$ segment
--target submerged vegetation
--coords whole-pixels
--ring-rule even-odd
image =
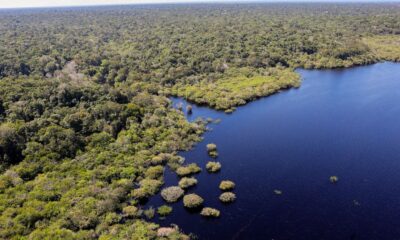
[[[275,195],[282,195],[283,193],[283,191],[281,190],[276,189],[273,191]]]
[[[196,164],[183,165],[184,159],[177,155],[179,151],[190,149],[200,138],[206,129],[204,121],[188,122],[181,111],[174,109],[168,96],[175,95],[228,112],[247,102],[300,84],[299,76],[293,71],[296,67],[313,68],[339,68],[372,63],[383,60],[399,60],[399,42],[400,26],[398,4],[292,4],[216,4],[92,7],[94,8],[10,10],[0,11],[0,239],[154,239],[158,237],[168,239],[188,239],[176,228],[162,228],[150,221],[156,212],[153,208],[143,209],[141,203],[162,190],[164,182],[163,173],[166,165],[183,178],[202,171]],[[184,205],[189,208],[202,206],[203,199],[194,193],[184,196]],[[193,186],[196,181],[182,178],[181,188]],[[223,193],[224,199],[231,201],[235,199],[234,193]],[[218,156],[216,145],[208,151],[213,158]],[[177,195],[164,195],[173,200],[182,193],[178,190]],[[231,185],[220,189],[230,191]]]

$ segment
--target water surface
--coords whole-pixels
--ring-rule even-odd
[[[229,115],[203,107],[194,106],[193,113],[187,119],[192,120],[198,117],[220,118],[222,123],[210,125],[214,129],[204,135],[204,139],[191,151],[182,153],[188,163],[196,162],[204,169],[202,173],[196,176],[200,183],[189,192],[195,192],[205,198],[205,206],[214,207],[221,210],[221,217],[217,219],[206,219],[185,210],[181,201],[172,205],[175,211],[166,219],[158,221],[163,227],[175,222],[186,232],[191,232],[203,239],[400,239],[400,64],[390,63],[381,63],[373,65],[341,70],[298,70],[304,80],[301,87],[255,101],[237,109],[234,113]],[[224,206],[217,198],[221,192],[218,188],[219,182],[225,178],[236,182],[237,202]],[[209,159],[204,146],[209,142],[217,143],[222,169],[219,174],[209,174],[205,170],[205,165]],[[166,185],[177,185],[178,178],[167,170],[165,177]],[[160,196],[154,196],[148,204],[156,207],[164,204]],[[340,177],[337,184],[330,183],[329,178],[332,174]],[[282,190],[283,195],[274,195],[274,189]],[[173,99],[175,103],[183,100]]]

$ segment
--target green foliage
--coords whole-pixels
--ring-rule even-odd
[[[161,206],[157,209],[157,213],[161,216],[163,216],[163,217],[168,215],[172,212],[173,208],[167,205],[163,205]]]
[[[368,47],[382,60],[399,62],[400,60],[400,36],[398,35],[381,35],[383,36],[379,36],[365,37],[363,40]]]
[[[299,76],[293,71],[296,67],[313,68],[333,68],[367,64],[382,60],[399,61],[398,41],[399,27],[398,8],[394,3],[376,4],[324,4],[316,3],[307,5],[289,4],[272,4],[165,6],[121,7],[53,10],[43,9],[32,11],[7,10],[0,12],[0,239],[153,239],[157,237],[157,225],[144,221],[138,206],[139,201],[158,193],[163,183],[163,165],[166,164],[183,177],[202,171],[196,164],[182,166],[184,158],[175,155],[180,151],[190,149],[205,130],[205,123],[200,121],[189,123],[180,111],[174,110],[166,96],[176,95],[229,112],[247,102],[300,84]],[[197,206],[202,200],[198,195],[186,195],[186,206]],[[185,239],[185,235],[174,229],[167,237],[173,239]],[[195,185],[195,180],[182,178],[181,188]],[[154,209],[145,211],[146,215],[154,214]],[[214,149],[210,154],[215,158],[218,152]]]
[[[0,123],[0,170],[4,170],[8,166],[11,164],[15,164],[19,162],[22,158],[22,151],[24,147],[25,143],[21,130],[21,124],[17,123]]]
[[[143,211],[144,217],[145,215],[147,219],[152,219],[155,215],[155,209],[152,207],[149,208]]]
[[[186,176],[198,173],[202,170],[201,169],[196,163],[193,163],[177,168],[176,172],[178,175],[179,176]]]
[[[193,177],[185,177],[181,178],[178,184],[182,189],[186,189],[196,185],[198,183],[197,179],[196,179]]]
[[[163,173],[164,169],[164,167],[162,166],[152,166],[154,167],[150,167],[146,170],[145,175],[146,178],[155,179],[157,179],[161,177]]]
[[[171,203],[174,202],[178,201],[178,199],[182,197],[184,193],[184,190],[179,187],[175,186],[171,186],[166,188],[161,191],[161,195],[164,200]]]
[[[293,72],[293,70],[280,67],[263,69],[251,68],[233,68],[226,70],[221,77],[208,81],[204,80],[193,84],[179,83],[175,84],[171,91],[172,95],[177,95],[183,97],[200,104],[207,104],[219,110],[234,110],[235,106],[243,105],[247,102],[261,97],[270,95],[277,92],[282,89],[286,89],[292,87],[298,87],[300,84],[300,79],[297,73]],[[209,154],[213,156],[217,155],[216,149],[212,150],[208,150]]]
[[[136,198],[141,199],[146,198],[157,193],[164,182],[160,181],[161,180],[147,179],[147,178],[142,180],[139,183],[140,187],[132,191],[132,196]]]
[[[229,180],[224,180],[220,183],[219,187],[222,191],[233,190],[235,187],[235,183]]]
[[[221,202],[225,203],[229,203],[235,201],[236,197],[236,195],[234,193],[230,192],[225,192],[221,194],[219,198]]]
[[[207,207],[206,207],[201,210],[200,215],[204,216],[205,217],[213,217],[215,218],[220,216],[220,211],[216,209]]]
[[[193,193],[192,194],[188,194],[184,196],[183,201],[184,206],[188,208],[196,208],[202,205],[204,201],[204,199],[198,195]]]
[[[220,171],[221,167],[221,164],[219,162],[215,162],[211,161],[206,164],[206,168],[209,172],[214,173]]]
[[[206,145],[207,151],[209,152],[218,150],[217,149],[217,148],[216,144],[212,143],[210,143]]]
[[[127,206],[122,209],[122,213],[125,214],[123,215],[129,218],[130,217],[137,217],[139,214],[138,208],[134,206]]]
[[[217,158],[218,156],[217,148],[216,144],[212,143],[206,145],[207,151],[209,155],[210,156],[214,158]]]

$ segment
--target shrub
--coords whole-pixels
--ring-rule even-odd
[[[156,165],[160,165],[164,163],[165,163],[165,161],[162,157],[158,155],[159,156],[154,156],[151,160],[151,164]]]
[[[146,178],[155,179],[156,179],[163,175],[164,167],[160,165],[158,166],[154,166],[150,167],[146,170],[145,175]]]
[[[184,206],[188,208],[196,208],[202,205],[204,201],[203,198],[202,198],[196,194],[187,194],[189,195],[185,195],[183,199]]]
[[[107,214],[104,220],[104,223],[108,225],[112,225],[120,222],[122,218],[120,215],[114,212],[112,212]]]
[[[218,156],[218,152],[216,151],[211,151],[213,152],[209,152],[209,156],[213,158],[217,158]]]
[[[215,162],[211,161],[206,164],[206,169],[210,172],[218,172],[221,168],[221,164],[219,162]]]
[[[143,211],[143,214],[147,217],[145,218],[152,219],[154,217],[155,213],[155,211],[153,207],[150,207],[150,208]]]
[[[192,177],[188,178],[190,177],[183,177],[179,182],[179,187],[183,188],[184,189],[191,187],[197,184],[198,180]]]
[[[140,188],[134,189],[132,192],[132,196],[138,199],[143,199],[155,194],[158,192],[160,187],[162,186],[163,182],[158,180],[150,179],[144,179],[139,182]]]
[[[151,164],[154,165],[160,165],[165,163],[170,160],[170,159],[174,157],[170,154],[166,153],[161,153],[156,156],[154,156],[151,160]]]
[[[175,228],[171,227],[162,227],[157,230],[157,237],[163,238],[168,237],[171,235],[172,235],[178,232],[179,231]]]
[[[336,176],[331,176],[330,178],[330,182],[333,183],[337,183],[338,181],[338,177]]]
[[[201,168],[195,163],[193,163],[186,166],[179,167],[176,171],[176,173],[180,176],[186,176],[197,173],[201,171]]]
[[[204,216],[205,217],[219,217],[220,215],[220,211],[216,209],[207,207],[205,207],[205,209],[204,207],[200,213],[200,215]]]
[[[231,190],[235,188],[235,183],[232,181],[228,180],[224,180],[223,182],[222,180],[219,186],[220,189],[224,191]]]
[[[219,198],[222,202],[227,203],[235,201],[236,197],[236,195],[234,193],[230,192],[225,192],[221,194]]]
[[[184,192],[184,190],[177,186],[174,186],[166,188],[161,191],[161,195],[165,201],[170,202],[176,202],[179,198],[183,196]]]
[[[124,216],[129,217],[135,217],[139,215],[138,212],[138,208],[134,206],[127,206],[123,208],[122,211],[124,215]]]
[[[217,147],[216,144],[212,143],[206,145],[207,149],[207,151],[209,155],[210,156],[214,158],[218,157]]]
[[[160,206],[157,210],[157,212],[160,216],[164,216],[162,217],[169,215],[172,211],[172,207],[166,205],[162,205],[164,206]]]
[[[212,143],[208,144],[206,146],[208,152],[215,151],[217,150],[217,148],[216,144]]]

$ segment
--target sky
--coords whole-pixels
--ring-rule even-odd
[[[113,5],[121,4],[158,3],[164,3],[187,2],[235,2],[235,0],[0,0],[0,8],[16,8],[39,7],[47,7],[70,6],[79,6],[98,5],[102,5],[115,4]],[[281,1],[302,1],[304,2],[309,1],[318,1],[318,0],[280,0]],[[370,0],[352,0],[357,2],[368,1],[372,1]],[[319,0],[319,1],[323,1],[330,2],[335,0]],[[279,2],[279,0],[267,0],[270,1]],[[252,1],[250,0],[241,0],[241,2],[246,1]],[[337,0],[335,1],[346,1],[344,0]],[[400,1],[400,0],[392,0],[395,1]],[[380,1],[376,0],[374,1]]]

